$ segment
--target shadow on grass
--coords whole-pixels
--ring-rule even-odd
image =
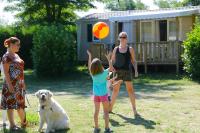
[[[34,93],[39,90],[42,89],[46,89],[50,90],[57,95],[74,95],[82,97],[89,97],[92,92],[92,80],[88,72],[80,72],[68,73],[66,76],[62,77],[52,77],[47,79],[43,79],[35,77],[33,71],[28,71],[26,72],[25,73],[25,79],[28,93]],[[163,90],[168,91],[180,91],[182,90],[181,86],[186,84],[188,83],[184,81],[180,81],[182,80],[184,76],[180,75],[179,76],[174,74],[151,74],[147,75],[140,75],[138,79],[133,79],[134,87],[137,95],[137,92],[150,93],[154,94],[155,93]],[[118,98],[124,98],[128,96],[124,84],[121,86],[120,93],[120,97]],[[154,98],[158,100],[167,100],[161,97],[149,97],[141,95],[140,96],[139,98],[144,98],[149,99]]]
[[[10,130],[6,128],[4,128],[2,129],[3,133],[27,133],[29,132],[25,130],[27,129],[21,129],[17,130],[13,131],[15,130]]]
[[[55,130],[55,132],[53,133],[66,133],[70,131],[70,129],[63,129],[61,130]],[[44,130],[40,133],[45,133],[45,130]]]
[[[70,131],[70,129],[66,129],[62,130],[56,130],[55,133],[66,133]]]
[[[110,118],[109,121],[112,126],[115,127],[125,126],[125,124],[121,124],[117,121],[115,121],[115,120]]]
[[[128,123],[136,125],[142,125],[147,129],[155,129],[154,126],[155,125],[157,124],[155,122],[151,120],[147,120],[141,116],[139,115],[136,116],[134,120],[134,118],[129,118],[123,115],[119,114],[114,114],[125,120],[125,122],[123,123]],[[120,126],[124,126],[124,124],[121,124],[118,122],[112,119],[110,119],[110,122],[112,126],[116,126],[116,127]]]

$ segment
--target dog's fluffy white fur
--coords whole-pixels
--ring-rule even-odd
[[[45,133],[54,132],[56,130],[64,129],[68,129],[69,127],[69,123],[70,121],[68,116],[65,111],[61,106],[60,104],[59,104],[52,98],[53,94],[48,90],[40,90],[35,93],[35,94],[39,100],[39,109],[40,123],[38,131],[41,132],[42,129],[45,122],[47,124],[47,128],[45,132]]]

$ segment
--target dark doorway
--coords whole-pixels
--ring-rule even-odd
[[[123,28],[123,24],[124,23],[120,22],[118,24],[118,35],[121,31],[122,33]]]
[[[167,20],[161,20],[160,22],[159,20],[159,25],[160,37],[160,41],[167,41]]]

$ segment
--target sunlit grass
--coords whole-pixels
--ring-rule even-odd
[[[132,132],[141,133],[198,133],[200,130],[199,122],[200,124],[200,108],[199,104],[200,98],[200,85],[197,83],[183,76],[172,74],[160,74],[156,75],[150,74],[152,75],[140,75],[139,78],[133,80],[136,93],[136,98],[137,109],[141,116],[135,119],[131,110],[130,102],[124,86],[120,89],[120,93],[113,111],[115,114],[110,114],[110,124],[115,133],[134,133]],[[68,114],[71,120],[70,131],[58,131],[57,133],[67,132],[70,133],[91,133],[93,129],[93,103],[91,99],[92,91],[92,82],[85,67],[77,68],[82,72],[76,75],[55,79],[41,80],[36,78],[31,70],[25,72],[26,78],[28,96],[31,106],[26,109],[29,126],[23,132],[33,133],[37,131],[39,124],[39,118],[37,112],[38,102],[34,94],[39,89],[48,89],[54,92],[54,97],[64,108]],[[99,124],[103,132],[104,128],[103,112],[101,109],[99,119]]]

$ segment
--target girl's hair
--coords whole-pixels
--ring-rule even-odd
[[[20,40],[16,37],[11,37],[9,38],[4,41],[4,45],[5,47],[9,47],[11,43],[13,44],[17,42],[21,43],[20,42]]]
[[[98,58],[94,58],[91,63],[90,70],[90,71],[93,76],[103,72],[104,70],[103,65],[102,67],[102,63]]]

